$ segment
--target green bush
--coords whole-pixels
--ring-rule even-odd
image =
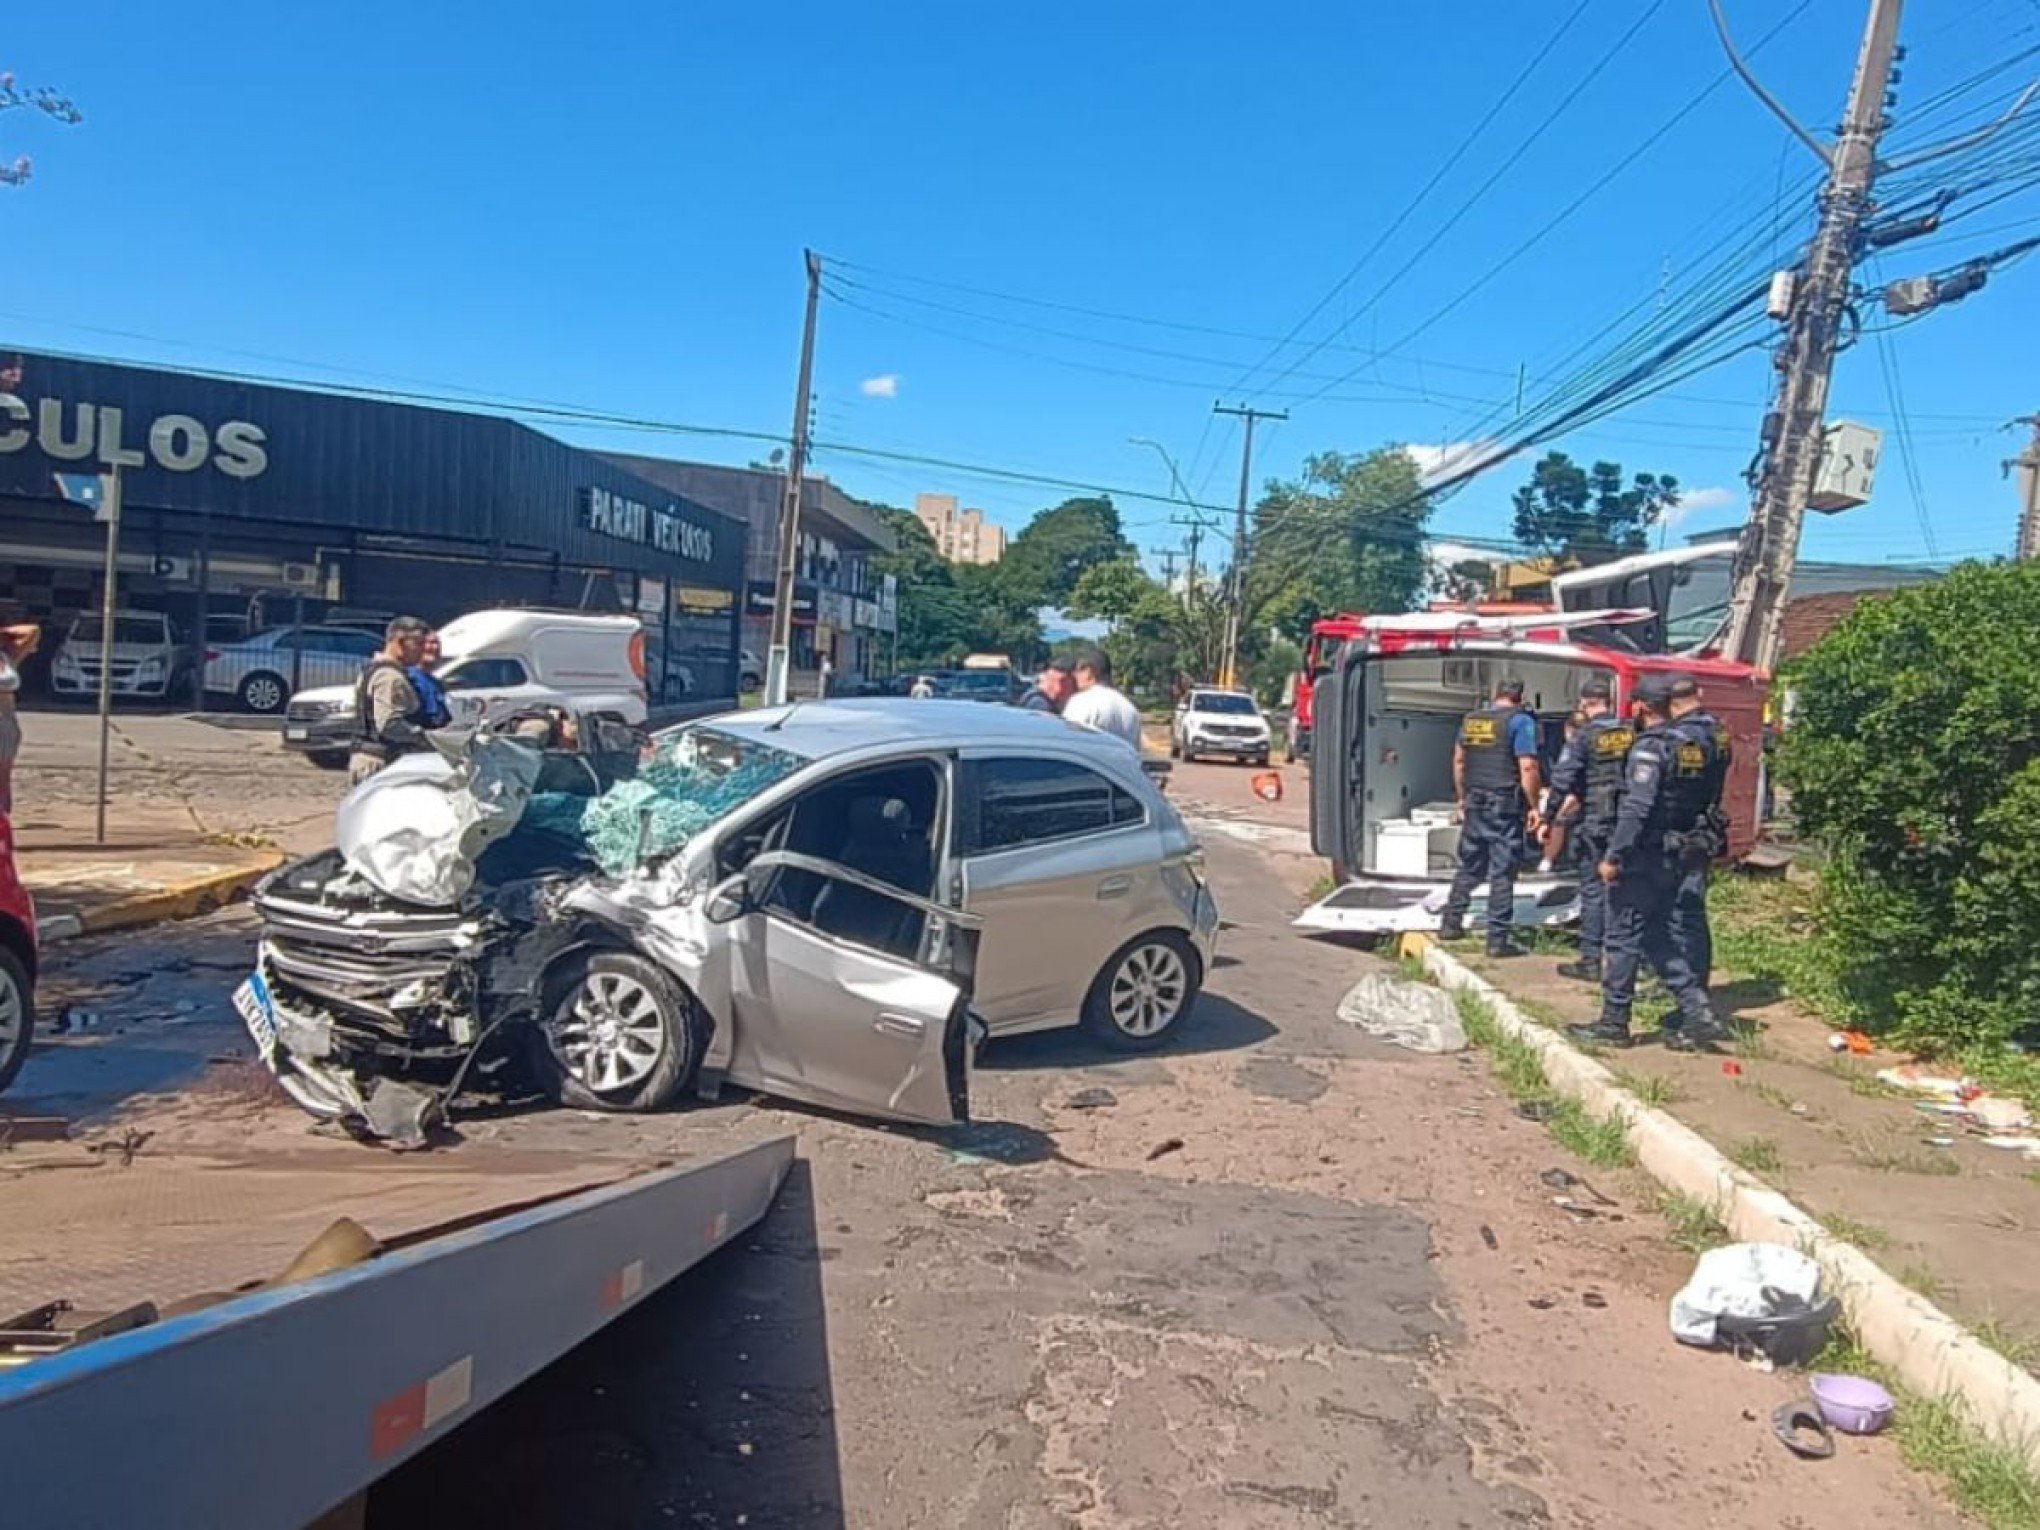
[[[1829,850],[1819,911],[1844,1002],[1859,1022],[1918,1046],[1949,1048],[1998,1043],[2040,1018],[2040,565],[1971,565],[1943,579],[1866,602],[1789,672],[1797,704],[1777,759],[1799,825]]]

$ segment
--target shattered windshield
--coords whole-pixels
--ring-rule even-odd
[[[610,874],[619,874],[650,859],[672,853],[701,831],[794,773],[806,762],[801,756],[708,727],[691,727],[658,739],[635,776],[586,801],[580,812],[579,834],[598,863]]]

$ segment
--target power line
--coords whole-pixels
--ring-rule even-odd
[[[1663,0],[1653,0],[1611,47],[1602,54],[1552,111],[1536,126],[1431,236],[1427,241],[1383,282],[1360,308],[1340,322],[1272,378],[1269,387],[1287,377],[1370,310],[1433,250],[1436,246],[1523,157],[1627,47],[1644,26],[1662,8]],[[1256,390],[1265,395],[1269,389]]]
[[[1585,12],[1593,0],[1581,0],[1489,108],[1389,224],[1348,269],[1261,359],[1242,374],[1227,391],[1238,392],[1249,380],[1292,343],[1308,324],[1333,301],[1403,226],[1521,90]]]

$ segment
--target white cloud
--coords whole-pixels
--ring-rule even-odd
[[[1434,445],[1411,443],[1402,448],[1417,467],[1422,485],[1427,488],[1453,473],[1481,460],[1495,450],[1499,444],[1490,438]]]
[[[1462,561],[1477,561],[1491,563],[1506,561],[1507,556],[1489,548],[1482,548],[1446,540],[1432,540],[1425,545],[1429,561],[1434,567],[1445,568]]]
[[[902,378],[897,374],[882,374],[862,380],[859,385],[859,392],[863,397],[879,399],[894,399],[898,397]]]
[[[1741,507],[1746,501],[1746,494],[1733,489],[1719,486],[1710,486],[1688,491],[1682,491],[1678,503],[1661,517],[1661,524],[1668,529],[1675,529],[1695,514],[1732,507]]]

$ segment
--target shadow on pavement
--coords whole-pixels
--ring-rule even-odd
[[[1725,983],[1719,983],[1710,989],[1710,997],[1718,1015],[1725,1023],[1734,1021],[1746,1011],[1768,1008],[1786,997],[1782,985],[1771,979],[1741,979]]]
[[[842,1527],[845,1520],[812,1183],[808,1164],[797,1161],[766,1218],[751,1233],[686,1274],[376,1486],[368,1499],[367,1530],[605,1530],[663,1524],[774,1527]]]
[[[1276,1025],[1224,995],[1207,992],[1198,997],[1194,1008],[1180,1023],[1180,1031],[1152,1052],[1119,1052],[1095,1041],[1080,1029],[1070,1028],[994,1040],[986,1047],[977,1064],[982,1071],[1004,1071],[1125,1064],[1138,1060],[1236,1050],[1255,1046],[1279,1034]]]

